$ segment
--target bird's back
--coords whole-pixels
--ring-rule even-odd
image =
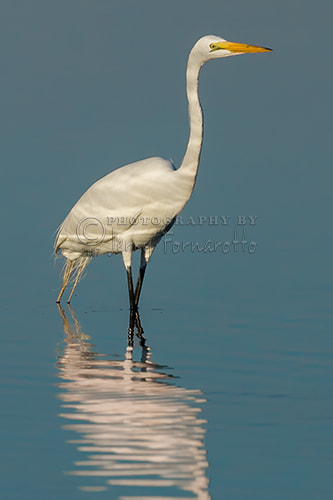
[[[73,207],[59,228],[55,244],[55,252],[62,251],[67,258],[75,258],[83,253],[103,254],[109,252],[118,253],[122,251],[121,244],[133,244],[134,249],[142,247],[150,240],[164,234],[165,230],[184,205],[184,194],[176,181],[175,171],[171,162],[158,157],[154,157],[130,164],[113,171],[90,186]]]

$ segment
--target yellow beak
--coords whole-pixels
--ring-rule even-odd
[[[211,44],[211,46],[212,51],[213,51],[221,49],[225,49],[231,52],[236,53],[256,53],[263,52],[272,51],[272,49],[259,46],[245,44],[226,41],[224,42],[215,43]]]

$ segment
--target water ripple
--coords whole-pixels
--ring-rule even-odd
[[[190,390],[174,384],[175,378],[167,372],[167,368],[152,362],[150,349],[141,341],[141,361],[133,361],[133,347],[128,345],[123,360],[110,358],[92,351],[94,347],[81,331],[80,326],[73,314],[74,325],[71,325],[61,309],[66,345],[63,351],[58,357],[59,397],[63,402],[60,416],[69,422],[61,428],[78,433],[78,439],[70,440],[82,454],[82,460],[76,461],[72,470],[66,473],[84,478],[87,483],[89,478],[100,478],[103,484],[81,484],[80,489],[90,492],[103,491],[111,487],[120,487],[120,500],[159,498],[176,500],[181,493],[181,498],[196,498],[200,500],[209,500],[207,472],[208,465],[204,443],[206,421],[199,417],[204,400],[199,390]],[[145,496],[137,495],[143,487]],[[184,492],[191,496],[184,497]]]

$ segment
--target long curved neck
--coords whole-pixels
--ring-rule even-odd
[[[198,168],[202,144],[203,134],[203,117],[198,92],[198,80],[199,74],[202,64],[195,58],[191,51],[188,61],[186,75],[186,89],[187,93],[190,128],[189,140],[188,142],[186,151],[181,164],[177,171],[179,176],[181,176],[186,187],[189,192],[187,197],[190,197],[194,187]]]

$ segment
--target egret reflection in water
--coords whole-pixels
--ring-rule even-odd
[[[82,454],[82,460],[76,462],[73,470],[69,474],[82,477],[82,489],[88,491],[102,491],[111,488],[120,488],[121,494],[117,498],[124,500],[157,498],[162,495],[163,500],[180,498],[195,498],[199,500],[209,500],[207,470],[208,465],[204,443],[206,421],[199,418],[201,404],[205,402],[199,390],[189,390],[176,385],[174,377],[166,372],[168,368],[152,363],[151,352],[140,335],[139,342],[141,354],[141,361],[134,361],[133,345],[130,340],[123,359],[111,359],[94,351],[94,347],[82,332],[79,323],[70,309],[74,324],[70,324],[63,309],[59,308],[63,321],[66,345],[58,360],[58,376],[62,380],[58,385],[61,390],[59,397],[63,402],[60,416],[69,422],[62,428],[78,433],[77,439],[70,440]],[[145,496],[137,496],[142,486]],[[89,484],[89,479],[95,478],[93,484]],[[190,495],[184,497],[184,491]]]

